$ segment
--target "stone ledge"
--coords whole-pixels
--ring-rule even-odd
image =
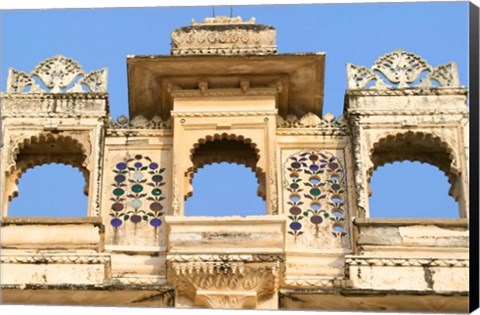
[[[468,89],[463,87],[459,87],[447,88],[443,87],[441,88],[407,88],[373,89],[351,89],[346,91],[346,96],[409,96],[420,95],[418,96],[431,95],[468,95]]]
[[[469,291],[424,291],[402,290],[392,290],[388,289],[384,290],[372,289],[341,288],[337,287],[331,288],[283,288],[279,290],[280,295],[299,294],[332,294],[344,296],[378,296],[401,295],[428,296],[469,296]]]
[[[354,225],[362,227],[365,226],[377,227],[378,226],[400,226],[423,225],[432,225],[440,227],[463,227],[468,230],[468,219],[461,218],[459,219],[447,219],[413,218],[357,218],[353,220]]]
[[[229,225],[235,225],[239,223],[257,224],[272,223],[280,223],[285,222],[285,217],[281,215],[266,215],[262,216],[248,216],[244,217],[240,216],[210,217],[206,216],[194,216],[190,217],[180,216],[166,216],[165,218],[167,223],[174,223],[178,225],[194,225],[198,223],[204,224],[206,223],[210,223],[214,224],[219,223]]]
[[[72,291],[79,290],[100,291],[127,290],[125,291],[138,290],[154,290],[165,293],[174,290],[173,286],[167,285],[160,286],[157,284],[140,284],[109,283],[105,284],[1,284],[1,290],[68,290]]]
[[[0,219],[0,223],[2,226],[13,225],[52,225],[81,224],[93,224],[94,226],[98,226],[103,227],[102,217],[97,216],[93,217],[64,217],[60,218],[52,217],[4,217]]]

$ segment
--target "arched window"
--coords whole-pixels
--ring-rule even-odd
[[[10,164],[7,170],[7,174],[5,192],[7,201],[4,206],[3,215],[14,216],[88,216],[87,206],[82,206],[83,201],[75,198],[70,200],[66,199],[60,212],[51,210],[55,201],[60,200],[71,192],[82,196],[82,192],[87,196],[89,187],[89,171],[87,167],[86,158],[89,153],[77,139],[71,135],[65,134],[43,133],[21,140],[13,151],[13,157],[14,163]],[[45,196],[45,212],[41,212],[38,201]],[[77,189],[69,184],[73,182],[81,182],[81,188]],[[28,183],[21,193],[18,184]],[[19,194],[23,195],[21,199],[15,199]],[[57,185],[54,189],[51,185]],[[29,180],[32,175],[34,179]],[[57,163],[62,165],[50,164]]]
[[[375,218],[459,218],[458,206],[454,199],[448,194],[450,187],[448,180],[444,173],[434,166],[417,162],[403,161],[405,162],[396,162],[379,167],[372,175],[370,187],[372,194],[370,198],[370,217]]]
[[[368,172],[369,176],[371,197],[369,203],[370,217],[395,218],[458,218],[464,212],[460,206],[462,203],[461,180],[454,153],[448,145],[438,137],[428,133],[410,132],[400,133],[384,137],[374,144],[371,153],[371,159],[373,166]]]
[[[266,215],[265,194],[265,173],[257,165],[259,157],[257,147],[247,139],[233,135],[222,134],[209,137],[204,141],[198,143],[192,151],[191,159],[193,166],[186,175],[190,180],[191,187],[185,198],[185,215],[222,216],[239,215],[243,216],[250,215]]]
[[[266,211],[265,203],[261,197],[257,196],[256,192],[258,184],[255,174],[251,169],[241,165],[222,162],[222,163],[214,163],[210,165],[206,165],[197,171],[193,179],[193,195],[185,202],[185,215],[196,216],[229,216],[238,215],[242,216],[253,215],[264,215]]]
[[[9,216],[50,217],[66,217],[87,216],[87,198],[84,193],[85,183],[85,179],[79,169],[68,165],[56,164],[48,164],[28,169],[21,177],[18,184],[18,196],[11,201],[9,205]]]

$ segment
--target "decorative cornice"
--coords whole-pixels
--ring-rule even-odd
[[[87,254],[83,255],[76,254],[78,255],[45,254],[40,255],[0,255],[0,263],[11,264],[106,264],[110,262],[110,255],[95,254],[91,255]]]
[[[118,284],[133,285],[164,285],[168,282],[167,281],[165,276],[133,276],[127,275],[129,276],[113,276],[112,279],[112,283]]]
[[[0,98],[1,100],[2,117],[29,118],[69,117],[76,118],[80,117],[85,118],[89,117],[100,118],[105,117],[108,109],[108,95],[104,93],[57,93],[45,94],[34,93],[30,94],[1,94]]]
[[[349,89],[345,92],[347,96],[418,96],[441,95],[462,95],[467,96],[468,92],[468,89],[461,87],[447,87],[439,89],[440,88],[432,88],[412,87],[407,88],[387,89],[377,90],[379,89]]]
[[[366,67],[347,64],[347,71],[348,89],[372,89],[376,90],[395,89],[400,89],[414,86],[414,84],[423,72],[429,72],[416,86],[422,88],[433,88],[460,87],[456,62],[438,66],[434,68],[419,56],[412,53],[406,52],[401,49],[397,49],[378,58],[372,67],[368,70]],[[374,85],[368,88],[367,86],[371,81],[375,81]],[[438,86],[434,86],[432,82],[437,82]],[[387,81],[386,83],[383,78]]]
[[[362,257],[348,257],[347,255],[345,262],[347,266],[397,266],[401,267],[416,266],[439,267],[469,267],[469,259],[460,259],[438,258],[384,258]]]
[[[284,254],[168,254],[167,257],[167,261],[172,262],[213,262],[217,261],[222,262],[276,262],[284,262]]]
[[[322,119],[313,113],[309,113],[300,118],[294,115],[288,115],[285,119],[278,114],[276,118],[277,126],[277,134],[286,135],[348,135],[348,130],[347,121],[342,115],[336,119],[331,113],[326,113]]]
[[[115,120],[110,117],[107,123],[107,132],[112,132],[116,129],[122,130],[139,129],[164,130],[171,129],[170,122],[169,120],[165,121],[159,116],[155,116],[149,120],[140,114],[131,120],[129,120],[126,116],[122,115]]]
[[[348,286],[348,281],[341,278],[337,279],[330,279],[311,277],[313,278],[306,278],[288,277],[288,275],[284,281],[285,286],[292,288],[323,288],[346,287]]]
[[[247,116],[269,116],[277,114],[277,110],[269,110],[265,111],[241,111],[219,112],[176,112],[172,111],[171,114],[172,117],[224,117]]]
[[[254,96],[275,95],[279,92],[278,88],[272,88],[250,88],[246,90],[242,90],[241,88],[235,89],[207,89],[203,90],[199,89],[192,89],[186,90],[179,89],[171,90],[170,95],[175,98],[201,97],[221,97],[244,96]]]
[[[106,135],[110,137],[169,137],[173,136],[172,129],[137,129],[131,128],[133,129],[106,129]]]

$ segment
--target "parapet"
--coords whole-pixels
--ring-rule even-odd
[[[192,26],[182,27],[173,31],[171,35],[171,55],[246,55],[250,54],[261,55],[276,54],[276,32],[274,26],[259,24],[255,24],[255,17],[243,22],[241,17],[232,18],[224,16],[217,17],[207,18],[202,22],[197,22],[192,19]]]

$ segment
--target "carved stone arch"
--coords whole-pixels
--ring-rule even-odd
[[[28,136],[18,136],[14,138],[16,142],[12,143],[8,158],[9,163],[6,172],[6,197],[8,201],[13,200],[18,194],[18,183],[20,178],[28,169],[47,164],[54,163],[68,165],[78,168],[82,173],[85,179],[84,193],[88,196],[90,172],[88,160],[90,153],[90,148],[83,145],[82,140],[76,139],[75,135],[67,133],[56,134],[52,133],[44,132]]]
[[[456,190],[454,186],[457,182],[457,178],[462,174],[458,167],[456,152],[449,144],[440,137],[432,133],[407,131],[409,132],[399,132],[381,136],[376,139],[370,147],[369,156],[371,164],[367,171],[367,179],[370,184],[372,173],[379,167],[389,163],[405,161],[416,161],[429,164],[435,166],[445,173],[451,186],[449,193],[457,202],[460,196],[454,193]]]
[[[51,164],[59,164],[67,166],[71,166],[78,169],[82,174],[84,178],[85,182],[83,193],[88,196],[89,181],[90,175],[89,171],[80,164],[72,162],[67,162],[60,159],[55,160],[47,159],[49,160],[40,159],[35,161],[21,162],[20,166],[16,168],[15,172],[11,176],[12,180],[14,184],[9,187],[9,191],[7,191],[7,197],[9,202],[11,201],[19,195],[18,184],[21,178],[27,171],[36,167]]]
[[[68,156],[73,155],[71,154],[81,155],[82,159],[81,163],[82,167],[89,168],[88,158],[91,152],[91,148],[82,144],[80,140],[76,139],[74,135],[68,134],[57,134],[44,132],[35,135],[15,137],[11,139],[10,150],[8,158],[9,161],[6,173],[7,177],[14,172],[18,167],[18,161],[22,160],[21,152],[30,149],[36,150],[34,147],[49,146],[49,150],[38,150],[42,154],[28,154],[31,156],[37,156],[31,160],[43,160],[38,158],[38,156],[43,155],[45,160],[45,158],[53,160],[58,159],[67,161],[63,164],[71,164],[74,162],[69,162]],[[64,148],[60,152],[56,152],[52,149],[56,145]],[[69,154],[57,154],[59,153],[67,153]],[[44,152],[49,152],[49,154],[45,154]]]
[[[185,200],[190,197],[193,193],[192,183],[194,174],[198,171],[198,169],[210,164],[224,162],[244,165],[252,170],[256,175],[258,184],[257,195],[266,200],[266,177],[265,170],[257,164],[260,159],[260,150],[257,145],[249,138],[240,135],[225,133],[217,133],[215,134],[206,136],[197,140],[190,151],[189,161],[192,163],[187,169],[185,175],[188,180],[187,191],[185,195]]]

